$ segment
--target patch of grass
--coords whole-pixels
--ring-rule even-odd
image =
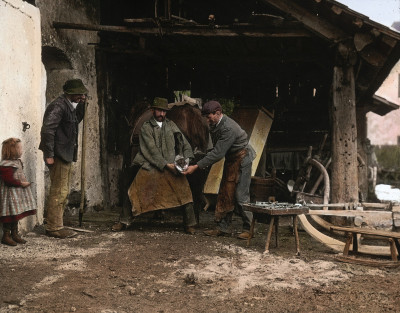
[[[400,146],[394,145],[386,145],[384,146],[374,146],[374,150],[380,167],[383,168],[390,169],[388,168],[396,169],[400,169]]]

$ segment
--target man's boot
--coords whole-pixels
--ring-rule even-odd
[[[16,222],[16,223],[12,225],[11,232],[11,236],[14,242],[21,244],[25,244],[26,242],[26,240],[22,239],[18,233],[18,222]]]
[[[12,239],[10,230],[7,230],[3,229],[3,236],[1,242],[3,244],[11,246],[15,246],[18,244]]]

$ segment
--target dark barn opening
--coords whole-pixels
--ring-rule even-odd
[[[156,96],[168,98],[170,102],[177,101],[177,91],[205,101],[215,98],[225,105],[226,112],[236,119],[246,118],[254,108],[262,108],[273,114],[273,121],[256,175],[262,177],[269,175],[279,178],[284,186],[289,179],[297,179],[307,165],[302,161],[317,155],[323,167],[332,162],[328,170],[331,177],[331,201],[336,202],[365,200],[367,196],[367,167],[368,149],[366,113],[371,111],[383,116],[397,107],[374,94],[399,58],[400,53],[399,34],[332,0],[280,1],[276,0],[230,1],[208,1],[196,2],[192,0],[119,1],[101,0],[100,5],[100,24],[91,25],[54,22],[53,27],[97,31],[100,39],[96,45],[97,86],[100,111],[102,181],[105,207],[123,201],[126,187],[116,187],[116,182],[126,175],[132,158],[130,133],[136,121]],[[302,183],[303,187],[309,178],[306,170]],[[117,191],[122,193],[115,200]]]
[[[156,96],[166,97],[171,102],[175,101],[174,90],[190,90],[190,96],[205,101],[213,99],[232,101],[236,107],[263,107],[275,114],[274,121],[266,145],[266,158],[262,159],[267,173],[278,167],[277,176],[286,180],[295,179],[300,163],[294,159],[304,158],[308,146],[318,147],[325,133],[329,133],[329,96],[332,77],[332,62],[334,55],[333,49],[321,39],[310,34],[299,22],[287,17],[259,1],[246,2],[246,6],[239,1],[184,1],[119,1],[101,1],[101,25],[134,26],[135,32],[99,32],[101,39],[97,49],[98,88],[103,95],[99,98],[102,103],[104,122],[103,141],[109,155],[124,155],[123,168],[127,167],[131,156],[125,151],[129,144],[129,133],[135,120]],[[277,164],[277,154],[281,156],[281,164]],[[170,26],[179,32],[169,33]],[[224,30],[224,36],[214,30]],[[212,14],[216,20],[209,19]],[[258,175],[266,176],[264,172]]]

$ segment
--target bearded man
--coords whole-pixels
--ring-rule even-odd
[[[143,124],[139,138],[140,149],[133,161],[133,165],[138,165],[140,168],[128,191],[128,193],[132,206],[132,211],[131,218],[120,218],[120,222],[114,225],[112,230],[117,231],[124,229],[129,225],[133,217],[146,212],[172,208],[181,207],[183,214],[183,221],[185,233],[195,234],[196,219],[194,214],[192,194],[186,177],[179,172],[174,164],[177,154],[181,155],[185,159],[192,159],[194,156],[190,145],[182,133],[173,121],[166,118],[166,113],[168,110],[168,101],[164,98],[155,98],[151,108],[153,112],[152,118]]]

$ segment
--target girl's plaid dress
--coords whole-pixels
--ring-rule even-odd
[[[36,205],[30,187],[22,188],[21,182],[27,181],[23,172],[23,162],[19,159],[14,160],[4,160],[0,162],[0,222],[5,223],[11,223],[19,220],[26,216],[36,214]]]

